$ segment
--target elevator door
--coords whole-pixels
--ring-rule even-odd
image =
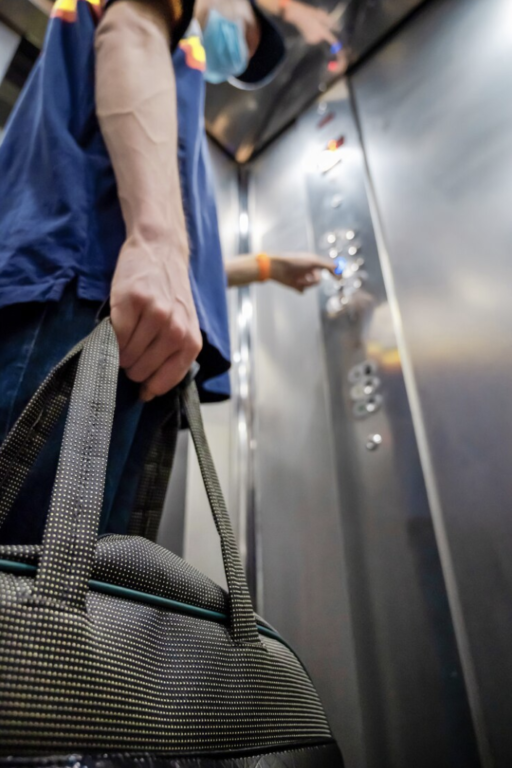
[[[512,223],[509,209],[512,190],[512,7],[510,0],[456,0],[433,2],[353,79],[367,157],[400,315],[408,363],[410,392],[415,402],[415,418],[450,598],[485,764],[501,768],[512,764],[512,650],[512,409],[509,390],[512,377],[512,304],[510,300]]]
[[[385,287],[365,187],[364,161],[346,84],[341,84],[328,93],[251,166],[251,222],[254,248],[271,252],[313,249],[344,264],[345,291],[335,279],[325,277],[319,289],[301,297],[274,285],[258,288],[255,303],[255,387],[257,423],[257,493],[263,577],[264,613],[298,649],[319,688],[334,729],[346,753],[348,766],[371,768],[467,768],[478,765],[475,740],[404,380],[393,319]]]

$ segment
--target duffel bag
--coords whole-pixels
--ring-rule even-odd
[[[41,546],[0,546],[0,753],[9,765],[165,768],[259,768],[280,766],[342,768],[342,759],[313,684],[297,656],[278,633],[254,614],[241,561],[203,430],[197,392],[193,381],[178,394],[188,421],[220,540],[229,593],[173,554],[141,536],[98,535],[119,366],[117,341],[107,318],[56,367],[40,387],[0,448],[0,524],[5,518],[40,449],[69,399],[67,418],[49,512]]]

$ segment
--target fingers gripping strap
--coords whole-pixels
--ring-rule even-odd
[[[34,588],[34,601],[58,606],[65,604],[76,609],[83,608],[94,555],[101,512],[111,432],[115,407],[119,357],[116,339],[109,320],[104,320],[86,340],[79,361],[68,413],[48,518],[44,533],[41,557]]]
[[[34,395],[8,435],[0,448],[0,527],[4,522],[24,482],[69,399],[80,352],[84,345],[84,339],[72,349],[66,356],[50,373]]]
[[[203,479],[217,530],[221,541],[222,554],[230,598],[231,628],[234,641],[242,643],[260,643],[259,637],[250,596],[244,571],[239,554],[228,513],[205,435],[201,414],[199,398],[196,385],[192,382],[182,393],[182,401],[189,425]]]

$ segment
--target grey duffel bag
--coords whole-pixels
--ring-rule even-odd
[[[110,321],[105,320],[55,368],[32,399],[0,449],[0,523],[5,517],[42,445],[70,397],[59,463],[42,546],[0,546],[0,757],[11,766],[65,766],[99,768],[258,768],[280,766],[342,768],[342,759],[311,680],[296,655],[273,629],[254,615],[241,562],[203,430],[195,384],[182,387],[179,396],[189,424],[222,547],[229,594],[172,553],[142,537],[110,535],[97,538],[114,410],[119,353]]]

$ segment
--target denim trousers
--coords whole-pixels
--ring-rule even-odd
[[[100,307],[99,303],[78,298],[72,283],[58,302],[18,304],[0,308],[0,440],[3,441],[31,397],[50,371],[74,345],[93,330]],[[112,434],[102,516],[99,533],[126,533],[146,455],[156,429],[165,415],[159,398],[145,405],[138,398],[139,386],[130,381],[121,370],[118,383],[116,409]],[[65,413],[39,456],[4,524],[0,529],[0,544],[33,544],[41,542],[56,470],[65,421]]]

